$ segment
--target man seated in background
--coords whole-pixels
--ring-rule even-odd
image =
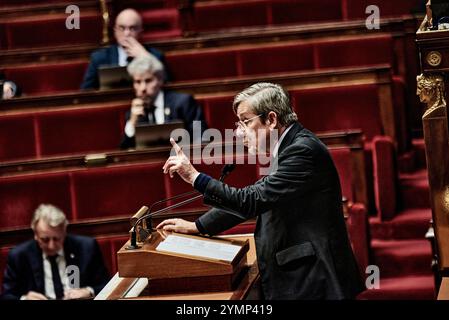
[[[2,299],[42,300],[53,299],[87,299],[92,298],[101,291],[110,278],[104,263],[100,249],[95,239],[88,237],[65,234],[68,222],[63,212],[55,206],[47,204],[42,204],[35,211],[30,225],[34,233],[34,240],[30,240],[14,248],[9,252],[4,276],[2,292]]]
[[[2,85],[2,94],[1,99],[6,100],[11,99],[15,97],[19,97],[21,94],[21,90],[13,81],[5,80]]]
[[[152,56],[148,55],[135,58],[129,65],[127,69],[133,80],[133,86],[136,98],[132,100],[131,109],[126,115],[126,123],[124,131],[124,135],[120,147],[122,149],[135,148],[136,144],[135,139],[135,128],[137,124],[161,124],[175,120],[180,120],[184,122],[184,127],[189,133],[191,138],[193,138],[193,121],[200,121],[201,127],[201,134],[206,129],[206,125],[201,107],[198,105],[193,96],[187,94],[170,91],[166,91],[162,89],[164,81],[164,68],[161,62]],[[193,142],[202,142],[198,141],[193,140]]]
[[[98,68],[103,65],[113,66],[111,65],[125,66],[134,58],[139,56],[152,54],[163,62],[163,54],[157,49],[142,45],[139,41],[139,36],[143,30],[142,23],[142,19],[138,12],[133,9],[125,9],[116,16],[114,28],[114,34],[117,44],[112,45],[105,48],[99,49],[93,52],[80,89],[98,89],[99,85]]]

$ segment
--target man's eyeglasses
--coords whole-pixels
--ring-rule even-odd
[[[239,129],[243,129],[253,120],[262,116],[264,114],[260,114],[258,115],[253,117],[249,119],[244,120],[236,122],[235,123],[236,128]]]
[[[129,30],[131,32],[137,32],[141,30],[139,26],[129,26],[117,25],[119,26],[115,26],[115,29],[121,32],[126,32],[124,31]]]

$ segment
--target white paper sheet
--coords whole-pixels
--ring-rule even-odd
[[[241,248],[240,246],[212,241],[174,235],[169,235],[165,240],[160,243],[156,249],[158,251],[170,252],[200,257],[222,260],[231,262],[235,257]]]

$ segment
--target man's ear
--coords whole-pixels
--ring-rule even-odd
[[[267,116],[267,121],[266,119],[267,125],[268,125],[270,130],[274,130],[277,127],[278,123],[277,115],[274,111],[270,111]]]

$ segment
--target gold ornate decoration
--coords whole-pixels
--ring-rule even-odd
[[[109,18],[109,14],[107,5],[106,0],[100,0],[101,11],[102,15],[103,22],[102,37],[102,43],[103,45],[108,44],[110,40],[109,37],[108,29],[110,20]]]
[[[426,57],[426,61],[430,66],[435,67],[439,66],[441,64],[442,60],[442,56],[440,52],[436,51],[432,51],[428,53]]]
[[[444,81],[443,77],[439,75],[426,75],[422,74],[417,77],[417,91],[416,93],[419,97],[421,102],[427,104],[427,109],[425,112],[423,117],[435,110],[436,108],[446,107]]]

